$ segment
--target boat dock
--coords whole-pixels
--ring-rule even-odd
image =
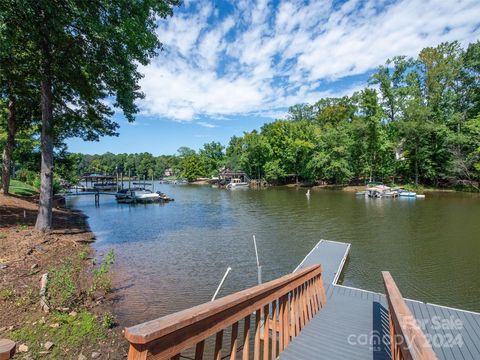
[[[350,249],[350,244],[321,240],[306,257],[295,271],[302,269],[317,263],[322,264],[324,283],[327,300],[325,305],[296,338],[292,341],[279,358],[283,360],[340,359],[365,359],[372,360],[391,359],[387,300],[384,294],[343,286],[337,283]],[[422,329],[426,334],[438,359],[453,360],[480,359],[480,314],[412,300],[404,299],[407,305]]]
[[[227,359],[334,360],[361,359],[376,360],[392,359],[431,360],[480,360],[480,313],[471,312],[403,298],[390,273],[382,272],[385,288],[385,294],[339,285],[338,281],[349,253],[350,244],[332,241],[321,240],[293,272],[282,277],[195,307],[125,329],[125,336],[130,343],[128,359],[192,359],[199,360],[210,358],[217,360]]]

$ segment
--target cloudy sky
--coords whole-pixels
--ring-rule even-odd
[[[141,113],[134,124],[127,124],[120,114],[116,116],[121,126],[119,138],[105,138],[97,143],[86,143],[75,138],[69,141],[70,150],[88,153],[147,151],[156,154],[173,154],[179,146],[201,147],[204,142],[217,141],[227,143],[230,137],[259,127],[265,122],[283,117],[288,107],[297,103],[313,102],[322,97],[348,95],[365,86],[370,75],[376,67],[395,55],[415,56],[424,47],[436,45],[444,41],[458,40],[465,45],[480,38],[480,0],[385,0],[343,1],[315,0],[311,1],[221,0],[184,0],[183,5],[174,10],[174,16],[159,23],[158,35],[165,48],[148,66],[140,68],[145,77],[140,82],[146,98],[140,102]]]

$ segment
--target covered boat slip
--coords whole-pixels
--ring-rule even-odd
[[[372,360],[391,359],[388,310],[387,300],[385,295],[364,290],[341,286],[337,282],[350,248],[350,244],[321,240],[307,256],[296,271],[317,263],[322,264],[322,272],[327,300],[324,306],[280,355],[281,360],[343,359],[367,359]],[[480,359],[480,314],[406,299],[407,305],[431,344],[438,359]]]

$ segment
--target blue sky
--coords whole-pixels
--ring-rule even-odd
[[[183,5],[174,9],[174,17],[159,22],[158,35],[165,48],[148,66],[139,68],[144,75],[140,84],[146,96],[139,104],[141,111],[134,124],[128,124],[120,114],[114,115],[120,126],[120,136],[102,138],[100,142],[85,142],[79,139],[69,139],[68,144],[71,152],[95,153],[150,152],[154,154],[173,154],[181,145],[199,149],[205,142],[218,141],[226,144],[232,135],[240,135],[274,119],[284,117],[288,107],[297,103],[313,102],[322,97],[349,95],[367,85],[368,77],[376,67],[395,55],[415,56],[423,47],[436,45],[444,41],[458,40],[465,45],[480,39],[480,0],[354,0],[346,1],[312,0],[271,1],[261,0],[184,0]]]

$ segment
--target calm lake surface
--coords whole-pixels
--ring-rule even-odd
[[[82,210],[89,218],[89,223],[98,240],[93,245],[99,256],[114,248],[116,256],[115,271],[116,300],[115,313],[121,324],[128,326],[209,301],[228,266],[233,268],[218,296],[222,296],[257,284],[257,273],[252,234],[256,234],[264,281],[290,273],[321,238],[352,243],[342,279],[344,285],[383,292],[380,270],[390,270],[404,296],[418,300],[480,312],[480,196],[473,194],[451,193],[427,194],[426,199],[366,199],[347,192],[323,190],[311,191],[310,201],[305,195],[306,189],[274,188],[263,190],[222,190],[205,186],[173,185],[156,185],[155,190],[160,190],[175,198],[173,203],[140,205],[117,204],[112,196],[101,196],[99,209],[95,207],[92,195],[68,198],[69,206]]]

